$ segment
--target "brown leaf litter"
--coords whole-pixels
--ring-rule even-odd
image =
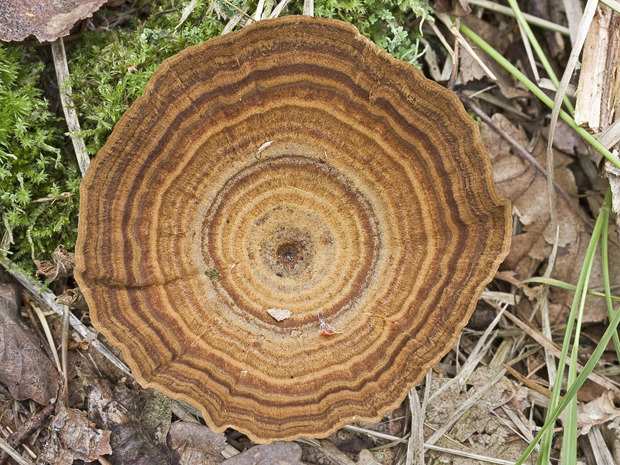
[[[15,286],[8,284],[0,284],[0,379],[15,399],[20,400],[31,399],[42,405],[46,405],[57,396],[59,379],[58,372],[50,360],[42,351],[36,338],[20,324],[18,313],[18,298],[19,294]]]
[[[484,125],[482,133],[485,145],[491,156],[494,172],[494,179],[500,195],[511,200],[514,212],[523,227],[515,231],[510,252],[501,269],[511,270],[518,281],[533,277],[551,252],[555,232],[551,228],[546,182],[546,178],[529,163],[516,154],[509,144],[488,126]],[[562,197],[558,197],[557,207],[560,230],[556,262],[552,278],[571,283],[577,282],[590,237],[584,224]],[[577,188],[573,174],[568,165],[574,162],[572,158],[556,150],[554,156],[556,182],[577,201]],[[572,301],[572,292],[551,287],[549,304],[551,324],[564,323]],[[495,114],[492,120],[525,148],[531,144],[523,129],[517,128],[503,115]],[[590,298],[584,316],[584,322],[598,322],[606,320],[608,316],[604,299]],[[615,243],[609,242],[611,286],[620,284],[620,249]],[[531,154],[544,166],[546,142],[539,137],[532,144]],[[590,282],[592,288],[603,287],[600,258],[596,258]]]
[[[44,261],[34,260],[34,262],[38,269],[37,268],[36,276],[49,276],[51,282],[61,278],[71,276],[75,267],[75,261],[74,254],[66,250],[66,249],[61,243],[52,254],[53,263],[49,261]]]
[[[31,35],[35,35],[40,42],[47,41],[52,41],[60,37],[68,35],[75,22],[90,16],[104,4],[107,0],[3,0],[0,4],[0,41],[20,41]]]
[[[89,421],[84,411],[73,409],[68,409],[60,402],[58,413],[51,424],[50,435],[44,449],[37,461],[37,465],[71,465],[76,460],[82,460],[87,463],[97,460],[100,456],[113,453],[110,444],[110,431],[97,429],[93,423]]]

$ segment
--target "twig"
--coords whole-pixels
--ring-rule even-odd
[[[62,317],[63,313],[61,306],[55,302],[55,296],[49,289],[45,289],[38,283],[34,283],[17,270],[12,269],[12,263],[6,258],[0,257],[0,262],[15,279],[20,282],[27,292],[31,295],[32,299],[41,305],[52,310]],[[90,345],[96,349],[114,365],[120,370],[132,378],[134,378],[129,368],[121,361],[102,343],[96,339],[96,334],[91,331],[78,319],[74,315],[70,313],[70,324],[82,338],[90,342],[91,341]]]
[[[62,38],[58,38],[57,40],[51,43],[52,54],[56,71],[61,103],[77,159],[82,176],[84,176],[89,165],[90,161],[86,151],[84,140],[75,133],[80,130],[80,124],[71,97],[72,89],[68,82],[69,73],[63,40]]]
[[[551,392],[549,389],[545,388],[534,381],[526,377],[510,366],[505,363],[501,365],[514,377],[520,382],[529,388],[548,398],[552,397],[551,396]]]
[[[7,444],[13,448],[17,448],[40,427],[42,426],[47,419],[54,411],[55,405],[53,404],[48,404],[43,410],[38,413],[33,415],[14,432],[7,439]],[[8,457],[8,453],[4,451],[0,455],[0,464],[4,463]]]
[[[69,405],[68,392],[68,337],[69,329],[70,311],[68,305],[62,305],[63,309],[62,328],[61,358],[62,360],[62,370],[64,385],[64,401],[65,405]]]
[[[31,461],[27,460],[5,441],[4,439],[0,438],[0,448],[10,456],[14,461],[20,465],[35,465]]]

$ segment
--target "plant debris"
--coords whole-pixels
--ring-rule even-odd
[[[0,4],[0,41],[20,41],[31,35],[35,35],[40,42],[47,41],[52,41],[60,37],[68,35],[75,22],[90,16],[104,4],[107,0],[65,0],[61,1],[49,0],[3,0]]]
[[[294,442],[276,442],[268,445],[260,445],[253,447],[246,451],[222,462],[223,465],[306,465],[301,461],[302,451],[299,445]]]
[[[54,418],[50,430],[50,436],[42,453],[37,461],[37,465],[71,465],[76,460],[82,460],[88,463],[97,460],[100,456],[113,453],[110,444],[110,431],[97,429],[88,419],[85,412],[77,409],[67,409],[61,401],[58,413]]]
[[[60,278],[71,276],[75,267],[75,261],[74,254],[67,251],[65,247],[61,244],[55,250],[52,254],[53,263],[49,261],[44,261],[34,260],[37,269],[36,276],[50,276],[50,282],[54,281]]]
[[[5,284],[0,284],[0,381],[6,386],[13,397],[18,400],[31,399],[42,405],[46,405],[53,399],[57,397],[58,391],[59,375],[53,364],[40,348],[35,337],[18,322],[18,294],[16,286]]]

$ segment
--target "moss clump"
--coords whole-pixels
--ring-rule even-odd
[[[182,25],[178,27],[184,5],[177,1],[175,5],[179,10],[163,14],[173,8],[169,1],[156,1],[146,7],[137,7],[138,11],[149,12],[143,23],[136,17],[128,26],[107,31],[84,33],[68,52],[74,102],[81,122],[82,132],[89,154],[94,155],[104,144],[116,123],[135,99],[142,95],[145,86],[153,73],[165,59],[192,45],[196,45],[221,34],[224,25],[210,10],[208,1],[201,1]],[[121,14],[118,10],[100,13],[112,16]],[[107,21],[114,22],[113,17]]]
[[[362,34],[373,41],[381,48],[397,58],[415,65],[419,57],[417,38],[421,37],[420,31],[416,28],[412,29],[413,25],[418,25],[430,15],[431,11],[428,0],[351,0],[347,1],[333,0],[315,0],[315,16],[338,19],[354,24]],[[300,8],[304,3],[300,1]]]
[[[62,149],[66,141],[59,121],[48,109],[48,104],[38,86],[43,64],[32,50],[19,46],[0,45],[0,209],[2,220],[0,227],[1,249],[11,259],[26,265],[26,269],[33,270],[32,258],[37,254],[50,254],[60,242],[72,247],[78,234],[76,229],[78,210],[77,195],[81,178],[73,158]]]

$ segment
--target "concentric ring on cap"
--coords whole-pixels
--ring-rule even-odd
[[[82,185],[76,277],[89,304],[94,325],[122,351],[140,383],[198,406],[215,432],[233,426],[257,442],[326,436],[350,420],[376,420],[397,404],[454,343],[483,289],[508,251],[511,228],[510,207],[495,192],[490,164],[476,127],[454,95],[378,49],[350,25],[337,21],[296,16],[261,22],[187,50],[165,62],[153,76],[144,93],[121,118],[108,142],[92,163]],[[319,310],[334,330],[330,337],[319,331]],[[277,321],[269,310],[289,310],[290,318]]]

